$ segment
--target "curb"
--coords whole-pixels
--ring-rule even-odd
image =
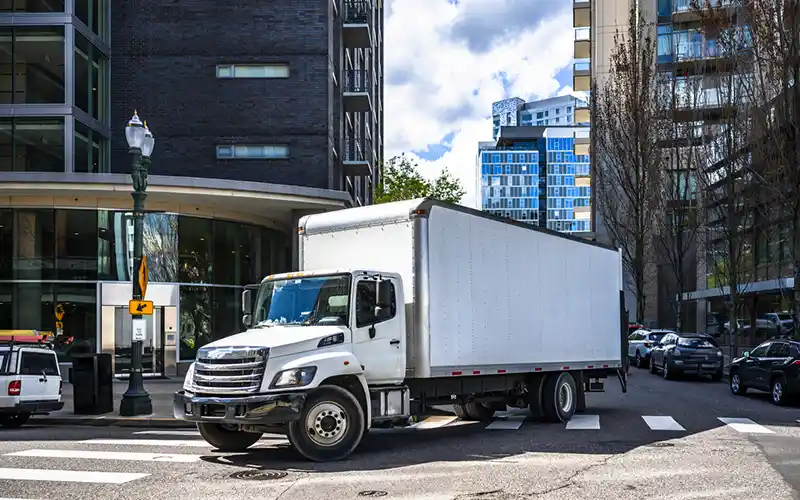
[[[67,426],[122,427],[136,427],[140,428],[144,427],[167,428],[196,428],[195,424],[191,422],[176,419],[169,417],[113,417],[97,416],[51,417],[37,417],[35,416],[30,419],[30,425],[54,426]]]

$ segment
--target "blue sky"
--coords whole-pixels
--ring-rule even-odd
[[[459,178],[468,192],[463,204],[474,206],[477,202],[476,151],[478,141],[491,139],[491,102],[513,96],[534,100],[570,92],[573,38],[571,2],[566,0],[386,0],[385,25],[385,157],[407,152],[417,157],[422,174],[433,178],[445,167]]]

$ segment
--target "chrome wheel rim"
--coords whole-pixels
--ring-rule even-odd
[[[731,378],[731,387],[734,392],[738,392],[739,390],[740,384],[740,380],[738,374],[734,374]]]
[[[563,413],[568,413],[572,406],[573,396],[571,388],[568,384],[565,383],[560,386],[559,392],[559,405]]]
[[[773,384],[772,394],[773,400],[776,403],[781,401],[782,399],[782,386],[781,382],[777,381]]]
[[[329,447],[337,444],[345,437],[348,427],[348,422],[347,415],[343,407],[336,403],[328,401],[316,404],[308,413],[305,422],[308,436],[316,445]]]

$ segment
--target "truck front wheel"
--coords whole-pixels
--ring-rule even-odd
[[[332,386],[322,386],[312,393],[307,399],[300,419],[290,424],[288,436],[293,447],[306,458],[316,462],[334,461],[343,459],[353,452],[362,439],[366,425],[364,413],[358,401],[351,393],[340,387]]]
[[[245,450],[260,440],[262,433],[252,433],[238,430],[237,426],[231,425],[211,423],[198,423],[197,426],[201,436],[205,440],[215,448],[225,452],[237,452]]]
[[[543,390],[543,406],[542,410],[545,418],[548,422],[556,423],[569,421],[574,414],[577,408],[577,389],[575,381],[571,374],[567,372],[553,373],[545,379]]]

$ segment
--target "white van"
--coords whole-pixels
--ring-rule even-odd
[[[63,385],[58,360],[51,341],[47,334],[22,335],[0,335],[0,427],[17,428],[25,424],[33,414],[44,414],[62,409],[64,404],[61,400]]]

